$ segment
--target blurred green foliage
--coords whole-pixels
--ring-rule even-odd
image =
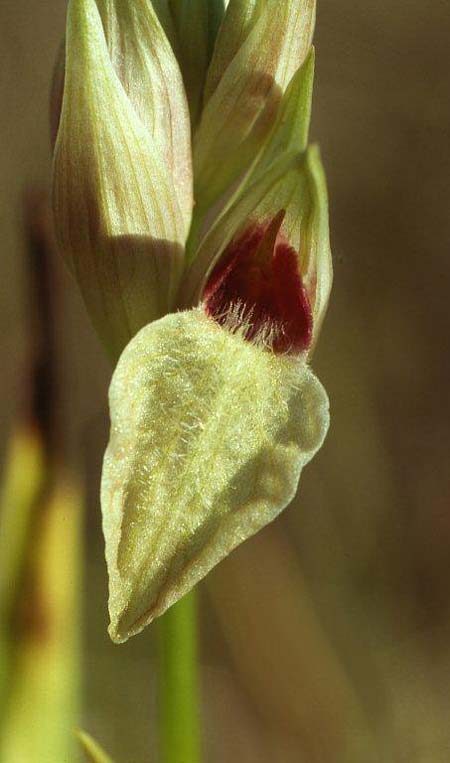
[[[83,502],[79,487],[67,475],[59,474],[51,488],[46,490],[43,448],[38,432],[20,427],[13,435],[5,477],[0,514],[0,536],[2,540],[0,575],[2,594],[2,608],[0,620],[0,656],[2,671],[0,730],[0,763],[22,763],[33,760],[43,763],[68,760],[75,761],[75,742],[72,729],[79,719],[81,670],[80,651],[81,617],[80,598],[83,576],[81,545],[81,532],[83,517]]]

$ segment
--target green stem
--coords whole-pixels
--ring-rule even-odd
[[[160,620],[159,629],[159,698],[161,763],[200,763],[200,732],[197,660],[197,611],[196,592],[192,591],[171,608]]]

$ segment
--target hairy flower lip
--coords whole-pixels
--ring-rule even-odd
[[[203,295],[203,304],[206,314],[224,327],[242,328],[245,340],[261,342],[276,353],[298,354],[307,350],[311,345],[313,330],[313,320],[310,302],[299,271],[299,256],[283,234],[281,230],[286,210],[280,210],[271,220],[250,225],[229,245],[208,279]]]
[[[117,644],[137,633],[189,591],[233,549],[277,517],[294,497],[302,471],[323,444],[329,424],[329,405],[325,391],[308,366],[308,357],[267,352],[260,345],[246,341],[241,331],[229,332],[209,318],[200,307],[167,315],[143,328],[128,345],[118,362],[110,388],[111,434],[103,465],[101,499],[109,579],[110,636]]]

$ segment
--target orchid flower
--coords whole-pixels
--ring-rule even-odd
[[[111,433],[103,464],[101,499],[110,589],[110,636],[119,643],[138,632],[192,588],[234,548],[275,518],[294,497],[302,470],[323,443],[329,424],[328,398],[308,365],[326,310],[332,279],[326,184],[317,146],[307,146],[314,71],[314,0],[230,0],[226,7],[216,0],[69,0],[64,69],[60,77],[62,97],[54,154],[54,209],[59,245],[79,285],[92,320],[115,365],[110,391]]]

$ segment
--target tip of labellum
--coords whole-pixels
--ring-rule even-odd
[[[205,313],[221,325],[229,325],[229,315],[233,315],[245,338],[250,341],[263,336],[275,353],[299,353],[308,349],[311,343],[313,323],[311,307],[299,270],[298,254],[280,231],[286,213],[282,209],[270,222],[253,224],[229,245],[220,261],[211,273],[203,294]]]

